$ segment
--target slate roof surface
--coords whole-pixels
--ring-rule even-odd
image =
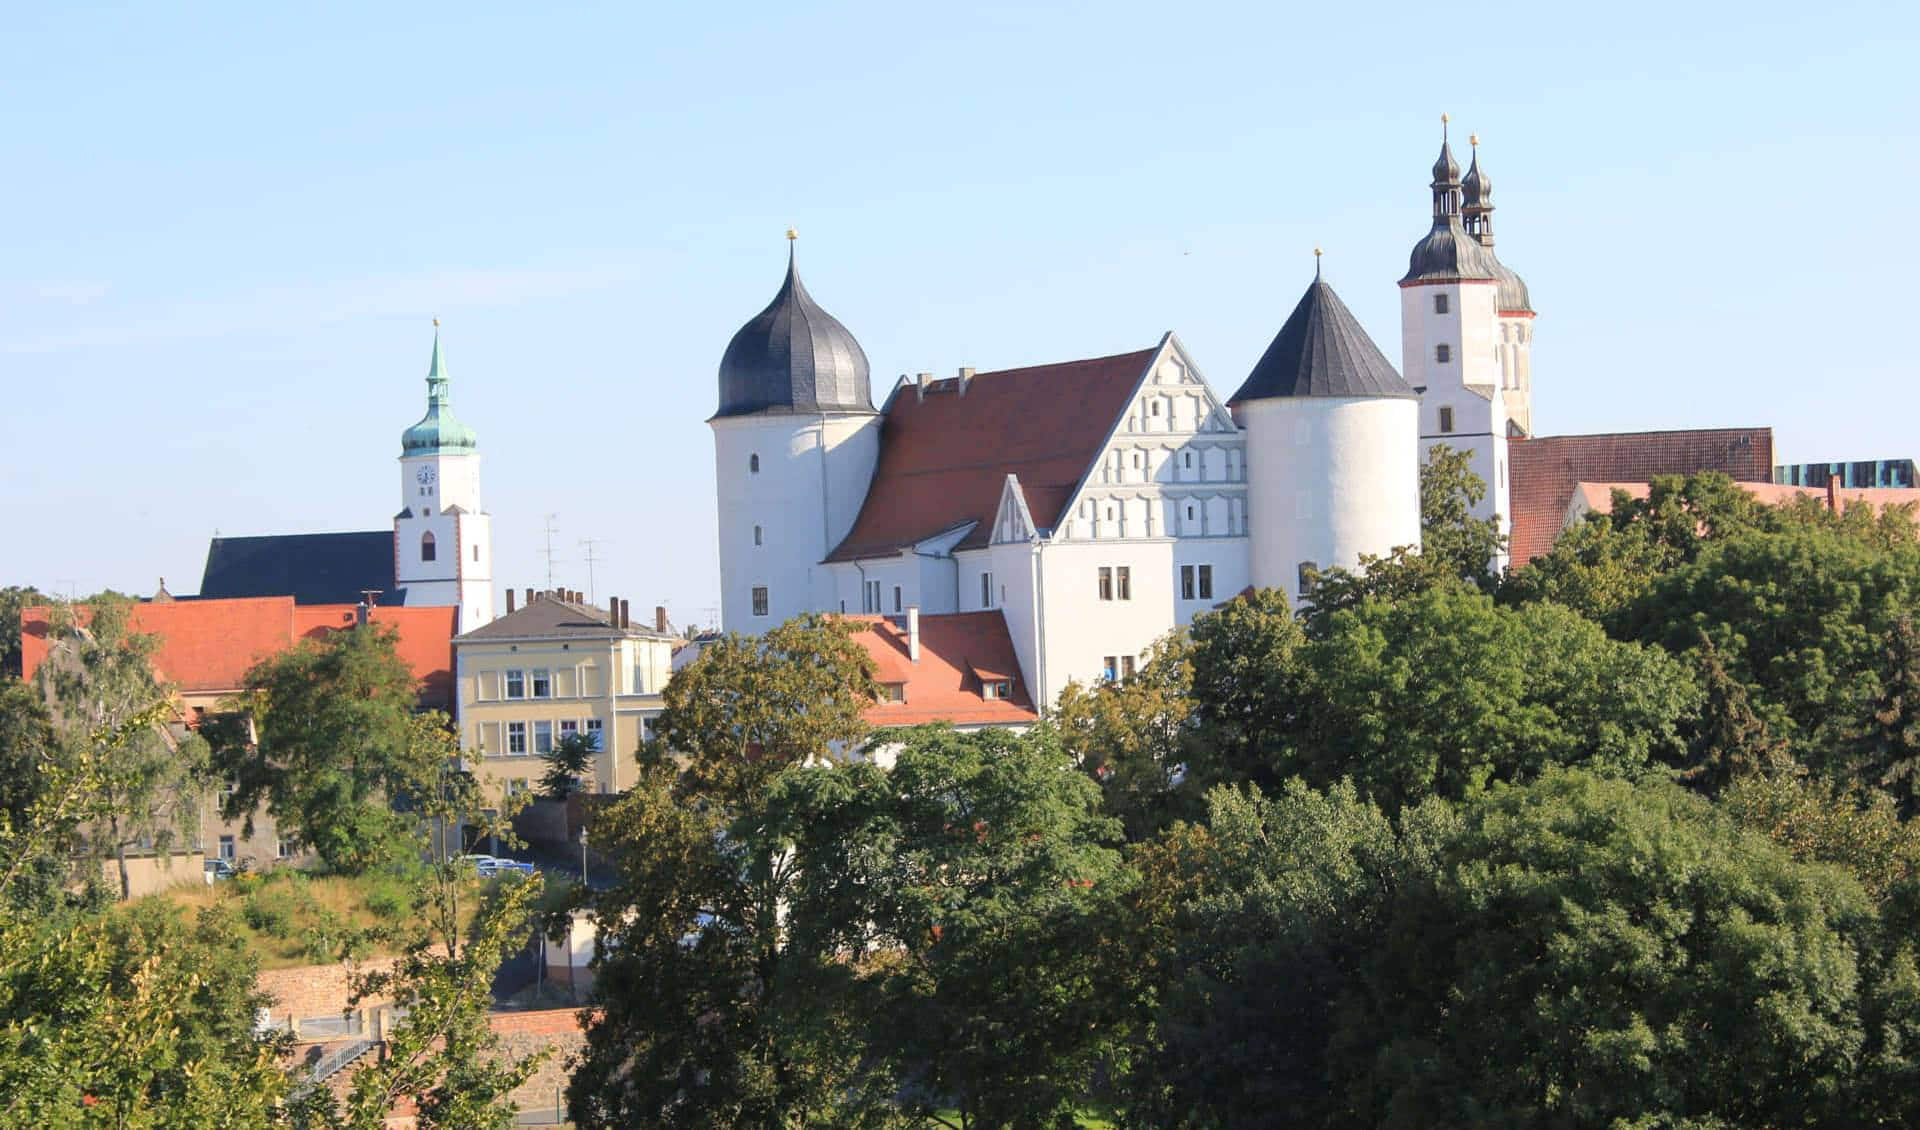
[[[762,412],[872,411],[868,359],[850,330],[816,303],[801,282],[791,253],[788,272],[773,301],[733,335],[719,367],[720,401],[716,418]]]
[[[241,689],[246,671],[259,660],[281,653],[304,639],[317,639],[356,623],[356,611],[353,605],[296,605],[291,596],[253,598],[142,602],[131,607],[130,620],[132,630],[161,637],[153,666],[162,678],[188,693],[226,693]],[[443,709],[452,709],[452,636],[458,608],[437,607],[381,607],[371,610],[372,622],[395,628],[398,653],[422,684],[421,705]],[[23,665],[28,677],[44,661],[52,645],[49,608],[42,606],[23,611]]]
[[[865,713],[866,721],[875,726],[913,725],[942,721],[960,725],[1002,724],[1025,725],[1038,720],[1001,611],[924,615],[920,619],[920,662],[910,661],[904,617],[849,616],[845,619],[866,623],[870,628],[854,636],[876,661],[878,682],[906,684],[905,703],[879,702]],[[1011,699],[988,699],[983,696],[980,671],[1013,680]]]
[[[1509,440],[1510,503],[1512,511],[1511,558],[1516,567],[1549,551],[1560,531],[1578,483],[1583,482],[1645,482],[1657,475],[1720,471],[1743,483],[1764,483],[1770,481],[1773,449],[1771,429],[1762,427],[1519,438]]]
[[[396,587],[393,535],[391,531],[212,538],[197,599],[223,599],[289,595],[299,604],[358,604],[363,589],[380,589],[379,604],[398,605],[404,596]]]
[[[835,562],[887,555],[970,521],[978,524],[955,548],[986,546],[1008,473],[1018,475],[1032,519],[1044,529],[1056,528],[1083,475],[1089,470],[1159,347],[1115,356],[976,374],[961,394],[957,377],[929,382],[923,399],[914,385],[900,385],[886,407],[875,473],[861,509],[849,533],[827,559]]]
[[[634,637],[672,639],[676,638],[630,622],[629,628],[621,629],[611,625],[609,610],[546,597],[539,597],[528,604],[458,637],[460,641],[482,641],[494,639],[559,638],[606,639]]]
[[[1416,394],[1368,335],[1329,284],[1316,277],[1240,388],[1229,400],[1230,404],[1257,399],[1299,397],[1387,397],[1416,398]]]

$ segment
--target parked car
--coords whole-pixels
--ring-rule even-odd
[[[531,863],[506,858],[480,854],[469,854],[461,857],[462,860],[473,864],[477,873],[480,878],[493,878],[503,873],[516,872],[528,875],[534,874],[535,868]]]
[[[209,882],[234,879],[238,873],[229,861],[221,858],[204,859],[203,868]]]

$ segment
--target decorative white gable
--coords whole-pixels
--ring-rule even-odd
[[[1081,481],[1056,539],[1075,540],[1245,536],[1246,530],[1245,436],[1173,333],[1167,333],[1098,456]]]
[[[1009,473],[1006,477],[996,514],[991,544],[1004,544],[1028,542],[1038,535],[1038,529],[1033,520],[1017,475]]]

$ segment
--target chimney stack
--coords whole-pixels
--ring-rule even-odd
[[[916,375],[917,395],[918,399],[924,400],[927,390],[933,375],[929,372],[921,372]]]
[[[908,653],[910,662],[917,664],[920,657],[920,610],[917,604],[908,606],[907,615]]]
[[[608,622],[610,626],[619,627],[619,608],[620,602],[618,597],[609,597],[609,617]]]
[[[505,594],[506,612],[511,615],[515,610],[516,606],[516,592],[510,585],[506,590]]]
[[[958,391],[961,396],[965,395],[970,384],[976,373],[975,367],[963,366],[958,369]]]
[[[665,635],[668,631],[668,623],[667,612],[664,606],[656,606],[655,611],[655,630],[660,633]]]
[[[531,587],[525,588],[525,605],[530,606],[534,603],[535,597],[535,590]]]
[[[1839,478],[1838,474],[1830,474],[1827,484],[1827,503],[1830,513],[1839,514],[1839,497],[1838,492]]]
[[[630,601],[623,597],[620,601],[619,625],[622,629],[626,629],[630,627]]]

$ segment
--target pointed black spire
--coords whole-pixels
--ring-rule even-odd
[[[759,413],[874,412],[870,392],[868,359],[848,329],[813,300],[799,278],[793,242],[798,234],[789,229],[789,266],[782,286],[770,304],[736,333],[723,356],[719,371],[720,403],[716,418]]]
[[[1442,114],[1443,140],[1440,156],[1433,167],[1433,217],[1430,232],[1412,249],[1409,272],[1400,280],[1402,285],[1419,282],[1494,279],[1496,266],[1490,253],[1485,250],[1463,224],[1461,212],[1462,185],[1459,168],[1451,153],[1447,135],[1447,115]]]
[[[1230,403],[1261,399],[1289,397],[1417,397],[1318,271],[1319,252],[1316,248],[1316,277]]]
[[[1466,230],[1484,247],[1491,248],[1494,244],[1492,214],[1494,210],[1491,181],[1481,169],[1478,157],[1477,134],[1469,138],[1472,149],[1470,167],[1462,183],[1464,198],[1462,213]]]

